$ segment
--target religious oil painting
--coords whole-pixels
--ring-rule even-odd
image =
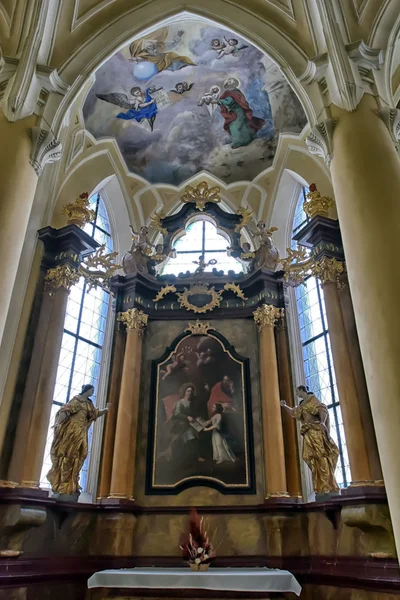
[[[272,60],[250,43],[232,32],[200,21],[187,19],[165,26],[135,41],[117,53],[97,71],[95,82],[88,95],[83,110],[86,128],[96,139],[115,138],[129,170],[153,184],[159,183],[179,185],[203,169],[208,171],[226,183],[253,179],[272,164],[280,133],[299,134],[306,124],[306,117],[302,106],[282,73]]]
[[[153,374],[149,431],[149,446],[147,476],[147,493],[175,493],[194,485],[208,485],[226,493],[254,493],[254,477],[252,469],[251,400],[249,390],[248,360],[238,355],[225,339],[216,332],[205,335],[185,335],[176,341],[159,360],[153,362]]]

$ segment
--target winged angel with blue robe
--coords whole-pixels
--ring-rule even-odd
[[[151,94],[159,90],[152,88],[147,88],[145,92],[142,91],[140,87],[133,87],[130,92],[134,99],[130,100],[126,94],[121,93],[101,94],[97,94],[97,98],[115,105],[127,110],[127,112],[122,112],[117,115],[117,118],[128,120],[134,119],[139,123],[143,120],[147,120],[150,126],[151,132],[153,130],[155,119],[158,112],[157,104],[155,99],[151,97]]]

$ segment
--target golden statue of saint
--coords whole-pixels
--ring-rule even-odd
[[[54,437],[51,448],[51,455],[52,467],[47,475],[48,480],[54,493],[66,495],[79,495],[80,491],[79,480],[80,471],[88,454],[88,430],[93,422],[109,410],[109,403],[104,410],[97,410],[90,398],[94,391],[92,384],[83,385],[80,395],[75,396],[56,413],[54,425]]]
[[[281,400],[281,406],[301,423],[301,434],[303,438],[303,448],[302,457],[311,470],[314,489],[316,493],[325,494],[338,491],[338,486],[334,475],[339,455],[339,449],[330,436],[330,426],[328,408],[305,386],[300,385],[296,390],[297,395],[301,400],[298,406],[294,408],[287,407],[285,400]]]

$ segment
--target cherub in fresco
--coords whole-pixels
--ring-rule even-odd
[[[174,47],[181,40],[184,35],[184,31],[180,30],[171,42],[167,41],[169,33],[168,27],[164,27],[134,42],[130,46],[131,60],[136,62],[145,61],[152,62],[156,67],[159,73],[165,70],[169,70],[176,71],[188,66],[195,66],[191,59],[185,56],[182,56],[174,52],[169,51],[169,47]]]
[[[172,374],[176,371],[181,369],[186,372],[189,370],[188,365],[185,359],[188,351],[185,347],[181,352],[177,353],[176,352],[172,354],[171,359],[172,363],[168,364],[165,370],[161,371],[163,374],[162,380],[165,380]]]
[[[207,108],[211,116],[217,108],[217,102],[220,96],[221,91],[218,86],[215,85],[210,88],[210,91],[203,95],[197,104],[200,106],[206,105]]]
[[[183,94],[191,90],[194,84],[193,83],[189,84],[185,81],[181,82],[180,82],[175,85],[175,89],[171,89],[170,92],[182,95]]]
[[[211,46],[213,50],[217,51],[217,58],[219,59],[224,56],[228,56],[230,55],[234,56],[238,56],[239,52],[244,49],[249,47],[246,45],[240,45],[237,39],[233,38],[227,39],[224,35],[224,43],[217,39],[213,39]]]
[[[147,120],[150,126],[151,131],[153,131],[155,119],[158,111],[156,102],[154,98],[152,98],[151,94],[162,89],[162,87],[158,88],[147,88],[144,93],[140,87],[133,87],[130,91],[132,96],[132,100],[125,94],[121,93],[101,94],[97,94],[97,98],[125,109],[128,109],[126,113],[120,113],[115,117],[120,119],[129,120],[134,119],[139,123],[143,120]]]

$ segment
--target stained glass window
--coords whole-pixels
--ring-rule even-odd
[[[323,291],[318,279],[309,276],[304,285],[299,285],[296,289],[296,295],[303,355],[305,379],[306,384],[322,402],[326,404],[330,415],[331,435],[339,447],[340,455],[336,472],[336,477],[339,487],[345,487],[350,483],[351,477],[344,430],[332,358],[329,333],[327,323]],[[303,209],[303,203],[307,189],[303,189],[300,195],[294,218],[293,234],[297,233],[307,222],[308,218]],[[298,244],[293,240],[292,248]]]
[[[83,385],[89,383],[93,385],[95,390],[92,400],[96,405],[96,394],[100,372],[101,358],[105,332],[109,301],[109,294],[101,289],[93,289],[88,292],[86,281],[82,277],[77,284],[71,288],[68,300],[64,325],[64,330],[55,386],[51,415],[41,476],[41,487],[50,488],[46,475],[51,467],[50,450],[53,437],[53,427],[55,415],[60,407],[81,391]],[[85,231],[101,244],[105,244],[107,252],[112,252],[113,248],[109,222],[104,202],[98,193],[90,198],[90,206],[95,212],[95,217],[93,221],[85,226]],[[85,491],[89,458],[89,454],[81,471],[80,484]],[[89,431],[89,453],[90,446],[92,427]]]
[[[176,258],[168,260],[162,271],[163,274],[172,274],[177,275],[182,272],[194,272],[197,267],[196,261],[199,261],[199,256],[203,254],[206,264],[215,259],[216,263],[209,264],[204,271],[210,271],[215,267],[218,271],[222,270],[226,273],[230,270],[236,273],[243,271],[243,267],[241,263],[234,258],[227,255],[228,240],[218,232],[214,224],[204,219],[194,221],[186,227],[186,233],[174,242],[173,247],[176,251]]]

